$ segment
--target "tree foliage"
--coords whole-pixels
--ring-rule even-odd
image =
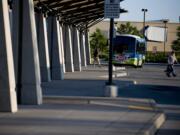
[[[125,23],[127,24],[121,24],[118,26],[117,27],[117,32],[120,34],[127,34],[136,35],[142,37],[143,37],[142,33],[136,28],[138,27],[132,26],[130,22]]]
[[[177,39],[172,42],[172,49],[176,51],[180,51],[180,26],[178,26],[177,29]]]
[[[95,32],[90,35],[90,41],[91,51],[93,55],[94,50],[97,49],[99,51],[98,54],[103,55],[107,54],[108,50],[107,41],[107,39],[103,34],[100,29],[97,28]]]

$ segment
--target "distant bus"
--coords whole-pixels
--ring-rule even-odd
[[[117,35],[116,38],[113,39],[113,64],[116,65],[131,65],[137,67],[142,67],[145,61],[146,44],[146,40],[138,36],[126,34],[122,34],[124,35]]]

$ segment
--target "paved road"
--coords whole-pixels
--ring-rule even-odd
[[[166,68],[165,66],[153,65],[146,65],[142,68],[133,68],[129,67],[125,70],[128,74],[128,76],[127,77],[123,77],[115,78],[114,81],[118,86],[119,88],[119,96],[126,97],[146,98],[150,98],[154,99],[157,103],[161,104],[165,104],[180,105],[180,66],[176,67],[177,74],[179,74],[179,76],[175,77],[170,77],[170,78],[165,75],[164,69]],[[88,67],[86,70],[85,68],[83,72],[65,73],[65,80],[61,81],[54,81],[50,83],[44,83],[42,84],[43,90],[44,95],[50,95],[73,96],[97,96],[99,97],[104,96],[104,89],[105,83],[107,80],[107,67],[96,68],[92,67]],[[117,71],[118,73],[123,71]],[[133,84],[136,83],[135,85]]]
[[[142,68],[137,68],[127,67],[126,70],[129,76],[125,77],[115,78],[114,81],[119,87],[119,97],[147,98],[154,99],[162,109],[163,109],[167,116],[167,120],[157,134],[158,135],[180,135],[180,66],[175,67],[176,71],[178,75],[177,77],[170,77],[170,78],[166,76],[164,71],[166,67],[165,65],[146,65]],[[73,96],[104,96],[104,87],[107,80],[107,67],[102,67],[94,68],[92,65],[91,67],[85,68],[83,72],[67,73],[65,75],[65,80],[61,81],[55,81],[50,84],[45,83],[43,85],[42,83],[44,95],[50,95]],[[123,71],[117,71],[118,73]],[[134,85],[133,83],[137,83]]]
[[[122,79],[121,80],[125,79],[131,81],[133,80],[137,82],[137,85],[131,85],[133,86],[122,88],[124,89],[119,89],[119,96],[127,97],[142,98],[151,98],[155,100],[160,108],[163,109],[167,117],[167,120],[157,133],[156,135],[180,135],[180,66],[174,68],[176,68],[176,72],[178,76],[174,78],[174,77],[169,78],[165,76],[164,72],[165,66],[155,65],[150,65],[146,66],[142,69],[138,69],[128,68],[129,76]]]
[[[130,82],[134,82],[138,83],[135,85],[130,85],[126,87],[122,87],[122,85],[119,89],[119,96],[123,97],[144,98],[148,98],[153,99],[157,102],[159,107],[164,110],[165,114],[166,112],[167,119],[163,126],[161,128],[157,133],[157,135],[180,135],[180,66],[176,66],[175,69],[178,76],[176,77],[167,77],[164,71],[166,67],[166,65],[146,65],[142,68],[137,68],[127,67],[128,76],[117,79],[118,80],[120,80]]]
[[[139,84],[147,85],[146,84],[152,85],[169,86],[180,86],[180,66],[176,66],[175,69],[178,76],[176,77],[167,77],[164,71],[166,69],[166,65],[146,65],[142,68],[137,68],[137,69],[129,67],[128,69],[127,67],[127,71],[129,74],[130,75],[122,79],[129,80],[133,80],[137,81],[138,85]]]

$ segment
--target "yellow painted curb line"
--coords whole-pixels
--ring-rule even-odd
[[[152,111],[155,110],[151,107],[138,106],[135,106],[131,105],[127,107],[130,109],[134,109],[141,110],[150,110]]]

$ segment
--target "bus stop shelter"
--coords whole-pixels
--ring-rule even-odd
[[[0,51],[0,111],[11,112],[17,112],[17,104],[32,105],[37,105],[42,104],[42,95],[41,82],[49,82],[52,80],[63,80],[65,72],[81,71],[81,67],[90,64],[90,50],[88,36],[88,28],[96,24],[104,19],[104,0],[0,0],[0,43],[1,44]],[[120,8],[120,13],[124,12],[124,10]]]

